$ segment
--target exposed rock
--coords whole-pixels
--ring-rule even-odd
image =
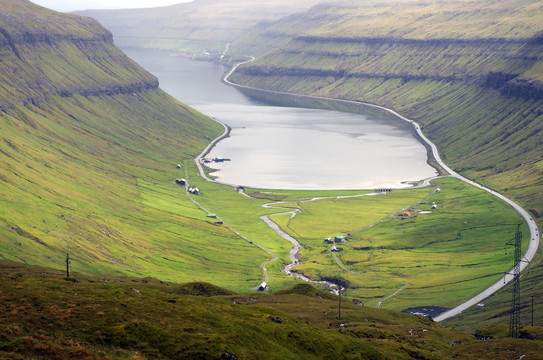
[[[353,299],[352,302],[354,305],[363,306],[364,306],[364,303],[361,301],[357,299]]]
[[[523,339],[532,340],[536,340],[536,338],[531,334],[524,330],[523,330],[521,331],[520,332],[518,338]]]
[[[229,360],[238,360],[238,359],[235,355],[228,353],[225,352],[221,357],[222,359]]]
[[[487,336],[481,333],[480,330],[476,330],[475,332],[471,334],[475,339],[480,340],[490,340],[495,338],[491,336]]]
[[[282,324],[280,323],[282,323],[282,319],[279,317],[275,317],[269,316],[268,319],[276,323]]]

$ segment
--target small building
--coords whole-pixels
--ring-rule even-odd
[[[183,185],[187,184],[186,183],[186,180],[183,178],[179,178],[181,179],[177,179],[175,180],[176,184]]]
[[[179,169],[180,167],[181,169],[181,165],[179,164],[175,167]]]
[[[329,237],[327,238],[325,238],[324,241],[325,243],[330,244],[334,243],[334,241]]]
[[[194,195],[199,195],[199,190],[196,186],[196,188],[190,188],[189,187],[188,192]]]
[[[216,218],[217,216],[217,215],[213,213],[209,213],[208,212],[207,217],[212,218]]]
[[[222,157],[215,157],[214,160],[214,162],[224,162],[225,159]]]
[[[403,212],[403,213],[399,215],[400,219],[408,219],[411,215],[412,214],[408,211],[407,211]]]
[[[332,252],[339,252],[343,251],[343,248],[337,248],[334,244],[330,250]]]
[[[431,210],[432,209],[437,209],[437,206],[435,202],[432,202]]]
[[[343,242],[348,241],[348,238],[344,235],[336,235],[334,239],[335,242]]]
[[[258,290],[259,291],[265,291],[267,287],[267,286],[266,282],[263,282],[259,285]]]

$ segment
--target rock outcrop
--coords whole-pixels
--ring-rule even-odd
[[[15,8],[16,12],[0,12],[0,75],[3,81],[0,85],[0,111],[4,111],[16,105],[37,104],[44,102],[48,96],[59,95],[63,97],[76,95],[91,96],[131,93],[158,87],[158,80],[140,67],[126,56],[114,45],[112,34],[93,19],[57,13],[46,9],[42,10],[39,17],[33,16],[29,11],[33,5],[18,2],[5,6]]]

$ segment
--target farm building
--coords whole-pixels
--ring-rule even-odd
[[[336,235],[334,239],[335,242],[344,242],[348,241],[348,240],[347,236],[343,235]]]

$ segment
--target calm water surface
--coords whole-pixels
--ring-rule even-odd
[[[197,61],[175,56],[163,51],[124,49],[126,53],[158,78],[163,89],[181,101],[212,117],[232,127],[231,135],[217,144],[207,157],[224,157],[232,160],[211,165],[218,170],[213,173],[219,181],[234,185],[281,189],[357,189],[383,187],[406,187],[405,181],[415,181],[436,175],[436,171],[426,163],[427,157],[425,148],[415,139],[408,124],[387,113],[373,109],[356,110],[338,111],[309,108],[327,106],[321,102],[312,104],[308,101],[301,102],[304,107],[276,106],[284,100],[266,96],[266,101],[257,93],[247,95],[221,82],[225,67],[214,63]],[[331,108],[339,106],[330,103]]]

